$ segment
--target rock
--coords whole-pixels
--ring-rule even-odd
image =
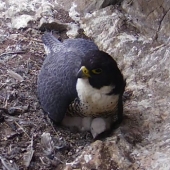
[[[0,18],[5,19],[7,23],[6,23],[9,27],[19,29],[28,27],[28,25],[30,21],[35,22],[40,20],[40,23],[44,24],[44,20],[47,22],[51,23],[57,21],[55,18],[55,3],[53,4],[50,3],[46,0],[34,0],[28,1],[30,0],[25,0],[17,1],[19,0],[14,1],[10,0],[7,2],[2,2],[2,0],[0,0],[0,3],[5,5],[1,5],[0,8],[1,15]]]
[[[170,53],[169,47],[170,43],[168,35],[170,24],[166,21],[169,16],[169,10],[170,4],[166,1],[159,1],[155,0],[149,1],[128,1],[124,0],[122,4],[123,13],[111,6],[97,11],[91,14],[85,15],[80,21],[80,25],[84,30],[86,35],[92,37],[101,50],[108,52],[115,59],[116,59],[127,80],[127,90],[133,91],[133,98],[125,103],[125,109],[124,113],[128,116],[128,119],[132,119],[134,120],[133,124],[137,123],[138,130],[143,137],[136,143],[134,139],[131,139],[131,136],[138,138],[138,134],[134,131],[132,136],[125,133],[132,131],[128,124],[124,123],[120,127],[124,129],[128,128],[129,130],[123,133],[123,130],[120,135],[123,135],[123,141],[129,141],[126,143],[128,156],[126,155],[124,158],[131,161],[133,168],[146,169],[169,169],[169,160],[168,156],[170,152],[168,149],[170,145],[167,141],[170,139],[170,135],[168,135],[170,131],[169,127],[170,117],[167,110],[169,110],[170,106],[169,99],[170,101],[170,86],[169,88],[170,77],[169,73],[170,61],[169,57]],[[114,135],[111,140],[114,141]],[[127,163],[121,162],[125,165]],[[132,149],[128,149],[129,146]]]
[[[58,0],[50,3],[46,0],[7,0],[9,1],[0,0],[0,23],[3,27],[0,31],[0,42],[3,43],[9,37],[3,29],[7,27],[16,29],[29,27],[29,22],[36,22],[33,25],[34,28],[40,28],[45,26],[50,27],[55,30],[64,31],[72,29],[66,33],[71,38],[76,36],[78,31],[79,27],[83,29],[85,34],[93,39],[100,49],[107,52],[116,59],[127,81],[126,91],[133,92],[129,100],[125,102],[124,107],[125,119],[119,128],[109,137],[103,141],[97,141],[88,146],[84,146],[85,148],[75,160],[65,165],[65,169],[123,169],[129,169],[170,170],[170,149],[169,151],[170,143],[170,116],[169,112],[170,108],[170,88],[169,84],[170,80],[170,52],[169,48],[170,44],[170,22],[170,4],[168,0],[135,0],[137,1],[128,0],[118,1],[120,0],[106,1],[102,0],[98,1],[94,0],[87,1],[83,0],[75,0],[74,2],[66,0]],[[70,18],[66,21],[59,23],[57,17],[62,17],[64,10],[69,12],[69,16],[75,21],[69,25],[68,22],[73,22]],[[107,5],[118,3],[121,2],[120,6]],[[1,54],[5,51],[1,49]],[[69,153],[74,154],[71,150]]]
[[[55,21],[51,22],[47,21],[42,18],[40,21],[40,25],[39,28],[41,31],[52,30],[56,30],[57,32],[61,32],[69,30],[68,29],[68,24],[64,23],[62,23],[59,21]]]
[[[4,31],[0,29],[0,44],[2,44],[7,38],[7,37],[4,32]],[[2,24],[0,20],[0,26]]]
[[[125,12],[126,16],[135,26],[140,32],[148,38],[151,38],[162,42],[165,43],[169,41],[170,27],[168,20],[170,19],[170,14],[169,5],[170,7],[169,1],[160,0],[154,0],[150,1],[140,0],[133,1],[129,0],[124,0],[122,3],[122,7]]]
[[[53,4],[50,3],[46,0],[39,0],[41,1],[35,0],[30,1],[28,0],[24,1],[20,1],[16,0],[16,1],[9,0],[8,2],[4,2],[1,0],[0,1],[1,4],[0,9],[1,14],[0,18],[7,19],[9,19],[10,23],[7,23],[10,27],[18,29],[27,27],[29,22],[32,21],[36,22],[34,21],[40,20],[40,27],[39,25],[40,29],[42,25],[45,21],[47,23],[58,22],[55,18],[56,12],[61,9],[63,10],[70,11],[71,8],[76,8],[77,12],[77,16],[80,13],[84,13],[85,9],[87,11],[91,10],[92,11],[105,7],[111,4],[115,4],[118,0],[102,0],[98,1],[94,0],[88,1],[80,1],[76,0],[74,3],[66,0],[62,1],[58,0],[58,1],[53,3]]]
[[[122,25],[124,25],[125,21],[124,23],[125,18],[124,15],[112,6],[110,6],[106,8],[99,11],[97,11],[91,14],[86,14],[85,17],[81,18],[80,22],[81,26],[81,28],[83,28],[86,35],[93,38],[101,50],[107,51],[107,52],[113,49],[112,47],[113,47],[111,43],[109,42],[114,40],[114,38],[113,36],[118,34]],[[132,36],[133,40],[135,37],[133,38]]]
[[[97,140],[89,146],[82,152],[80,156],[76,158],[73,162],[67,164],[64,170],[68,170],[66,169],[72,170],[79,169],[79,168],[88,170],[95,169],[109,170],[111,169],[126,168],[124,169],[128,168],[126,167],[121,166],[121,162],[123,161],[123,159],[119,159],[119,156],[121,156],[119,152],[119,150],[115,143],[109,142],[107,142],[107,144],[101,141]],[[120,165],[118,165],[119,163]]]
[[[33,21],[33,17],[32,16],[23,14],[23,15],[18,16],[14,18],[13,17],[11,22],[12,28],[21,29],[22,28],[26,28],[28,23],[31,21]]]
[[[68,23],[59,21],[56,17],[61,18],[60,16],[66,15],[65,14],[64,10],[60,8],[61,6],[54,3],[52,4],[50,3],[46,0],[39,0],[41,1],[36,0],[28,1],[29,0],[24,1],[20,1],[16,0],[16,1],[9,0],[7,4],[7,2],[3,2],[1,3],[5,5],[4,6],[0,6],[0,10],[1,14],[0,18],[5,19],[5,21],[8,26],[9,27],[13,29],[20,29],[29,27],[30,25],[34,28],[37,28],[37,24],[40,30],[43,31],[49,30],[60,32],[60,33],[64,31],[68,31],[67,33],[68,37],[73,38],[75,38],[78,34],[79,27],[78,24],[74,23]],[[1,29],[0,32],[0,42],[3,42],[4,38],[4,35],[1,36]],[[69,19],[67,20],[72,20],[70,19],[68,14],[68,17],[64,17]],[[0,4],[1,2],[3,0],[0,0]],[[70,5],[72,4],[71,2]],[[20,4],[19,6],[17,5]]]
[[[69,26],[69,28],[67,32],[68,33],[66,33],[69,38],[74,38],[78,35],[80,27],[79,28],[78,24],[71,23]]]
[[[79,13],[91,12],[97,10],[108,6],[112,4],[112,5],[117,3],[120,0],[87,0],[89,1],[85,0],[74,0],[74,2],[66,0],[59,0],[57,1],[59,6],[64,9],[64,10],[69,11],[72,6],[76,5],[76,11]]]

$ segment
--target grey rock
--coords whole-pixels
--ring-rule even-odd
[[[90,12],[103,8],[107,7],[107,6],[116,4],[119,0],[80,0],[82,1],[78,0],[71,1],[65,0],[59,0],[57,1],[59,6],[67,11],[71,10],[70,9],[73,5],[74,3],[76,6],[76,11],[80,13]]]
[[[170,40],[169,39],[170,32],[170,28],[168,20],[170,19],[170,12],[169,8],[170,4],[168,0],[150,0],[152,1],[138,0],[134,1],[130,0],[124,0],[122,4],[122,7],[126,14],[126,15],[129,19],[142,34],[149,38],[151,38],[159,41],[163,41],[163,43],[165,43]]]
[[[22,1],[17,1],[19,0],[13,1],[11,0],[3,2],[4,1],[0,0],[1,5],[0,6],[0,10],[1,14],[0,19],[4,20],[6,21],[4,21],[9,28],[16,29],[28,28],[32,22],[32,27],[37,28],[37,24],[40,30],[43,31],[47,30],[51,30],[59,32],[67,31],[67,33],[68,37],[73,38],[74,38],[78,35],[79,25],[75,23],[69,22],[71,23],[62,22],[57,19],[56,16],[61,15],[61,17],[64,13],[63,9],[61,5],[63,3],[58,4],[58,2],[56,2],[52,4],[50,3],[46,0],[42,0],[38,1],[39,0],[34,0],[28,1],[30,0]],[[4,40],[2,39],[0,35],[0,42]],[[71,2],[67,3],[70,4],[70,9],[72,4]],[[0,25],[1,23],[3,21],[0,21]],[[64,3],[65,2],[66,3],[66,1],[62,2]],[[71,17],[70,19],[67,20],[71,20]]]
[[[68,24],[64,23],[62,23],[59,21],[52,22],[50,23],[42,18],[40,22],[40,27],[38,28],[42,31],[51,30],[57,30],[59,32],[67,31],[68,27]]]
[[[117,9],[113,6],[105,7],[117,1],[92,1],[76,0],[74,1],[77,6],[66,0],[57,0],[52,4],[45,0],[22,0],[18,1],[8,0],[9,1],[0,0],[0,24],[4,24],[3,19],[7,27],[12,28],[19,28],[12,24],[15,19],[28,14],[27,24],[20,25],[20,28],[27,27],[29,21],[37,21],[40,28],[42,24],[57,22],[54,16],[56,9],[59,8],[69,11],[70,16],[84,29],[85,34],[93,39],[100,49],[107,52],[116,59],[127,80],[127,84],[126,91],[132,91],[134,95],[124,104],[125,114],[125,119],[120,128],[116,130],[112,136],[104,141],[97,141],[85,148],[78,158],[66,165],[67,169],[91,169],[110,169],[129,169],[170,170],[170,149],[169,151],[170,143],[170,116],[169,112],[170,108],[170,88],[169,84],[170,80],[170,52],[169,48],[170,44],[170,11],[170,5],[169,0],[152,0],[148,1],[144,0],[123,0],[120,7]],[[3,42],[6,37],[3,30],[0,30],[0,42]],[[91,11],[94,13],[85,13]]]
[[[14,18],[12,18],[11,23],[12,28],[20,29],[21,28],[26,28],[28,23],[31,21],[33,21],[33,17],[32,16],[23,14],[23,15],[18,16]]]
[[[169,57],[170,53],[169,48],[170,42],[168,37],[170,24],[166,21],[169,16],[169,10],[170,4],[166,1],[159,1],[154,0],[150,1],[128,1],[124,0],[121,7],[124,9],[123,13],[113,7],[108,7],[87,15],[80,21],[82,27],[85,31],[86,35],[92,37],[97,45],[103,50],[107,52],[116,59],[125,76],[127,79],[127,85],[126,89],[133,92],[133,96],[130,101],[127,101],[124,106],[125,110],[125,115],[127,115],[129,119],[134,119],[138,126],[134,124],[143,137],[140,142],[130,139],[133,135],[133,139],[136,133],[129,135],[127,134],[132,131],[127,123],[122,123],[121,128],[129,130],[124,133],[122,131],[119,135],[123,136],[127,152],[129,153],[130,158],[126,155],[122,159],[131,160],[131,164],[134,169],[164,169],[168,170],[170,167],[168,162],[170,153],[168,140],[170,139],[169,131],[170,121],[169,111],[170,105],[168,101],[170,100],[170,89],[169,85],[170,77],[169,73],[170,61]],[[133,145],[137,142],[137,146],[132,148]],[[111,140],[114,141],[114,135]]]
[[[116,169],[127,169],[129,166],[125,159],[120,159],[121,155],[119,151],[119,149],[115,144],[114,142],[107,142],[105,143],[101,141],[97,140],[85,149],[80,156],[76,158],[73,162],[69,163],[67,163],[66,168],[65,166],[64,170],[72,170],[77,169],[79,168],[88,170],[95,169],[107,170]],[[127,165],[128,166],[124,166],[126,161]],[[123,161],[125,161],[124,164],[123,163],[122,165]]]

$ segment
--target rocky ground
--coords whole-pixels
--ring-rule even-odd
[[[170,104],[169,71],[170,41],[169,37],[170,29],[169,21],[170,17],[170,6],[169,1],[163,0],[153,0],[149,1],[141,0],[132,1],[132,0],[111,1],[93,0],[89,1],[81,0],[74,0],[75,4],[67,0],[24,0],[16,1],[10,0],[6,1],[0,0],[0,114],[0,170],[38,169],[45,170],[61,169],[68,170],[109,170],[113,169],[126,170],[170,170],[170,152],[169,148],[170,130],[170,116],[169,112]],[[116,59],[119,67],[122,71],[127,81],[126,93],[124,95],[128,97],[124,105],[124,110],[125,118],[121,126],[112,133],[110,137],[105,138],[101,140],[93,141],[90,133],[81,133],[53,125],[47,117],[43,113],[36,97],[36,82],[38,73],[45,57],[45,53],[41,39],[42,34],[46,30],[53,30],[58,38],[62,40],[71,37],[80,37],[93,39],[99,48],[107,52]]]
[[[2,42],[1,40],[0,59],[0,160],[1,158],[0,167],[12,170],[17,169],[26,169],[29,165],[29,169],[63,169],[63,164],[70,162],[79,155],[80,151],[87,145],[93,141],[90,133],[85,133],[71,132],[67,128],[55,127],[43,113],[38,102],[36,94],[36,87],[37,75],[43,62],[45,55],[43,44],[41,40],[42,32],[39,30],[33,28],[29,28],[17,30],[16,29],[10,30],[4,25],[3,29],[5,33]],[[51,154],[45,154],[47,147],[43,148],[42,134],[47,132],[48,140],[54,143],[55,148],[52,148]],[[62,19],[59,15],[58,18],[62,21],[69,22],[70,19],[67,13],[63,11]],[[57,34],[61,39],[69,38],[65,33]],[[53,141],[48,135],[49,134],[53,137]],[[81,32],[80,37],[84,36]],[[9,36],[5,36],[8,32]]]

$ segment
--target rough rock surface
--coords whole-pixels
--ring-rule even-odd
[[[114,169],[125,169],[128,167],[122,162],[126,162],[127,165],[130,165],[129,164],[126,160],[122,159],[124,158],[120,159],[122,156],[120,152],[119,153],[119,149],[116,144],[115,141],[111,141],[107,142],[107,145],[101,141],[98,140],[93,143],[84,150],[79,157],[78,157],[72,162],[67,164],[67,166],[65,169],[65,170],[70,169],[79,169],[84,168],[88,170],[95,169],[109,170]],[[114,147],[109,147],[112,145]]]
[[[71,8],[77,7],[76,10],[78,13],[82,13],[91,12],[95,10],[97,10],[105,7],[109,5],[113,5],[117,3],[120,0],[80,0],[82,1],[78,0],[71,1],[65,0],[57,0],[57,2],[61,9],[62,8],[66,10],[66,11],[70,11]]]
[[[122,2],[122,7],[125,12],[126,16],[130,21],[130,22],[134,24],[136,28],[140,31],[140,33],[148,38],[151,38],[155,41],[157,41],[161,43],[168,43],[169,41],[170,27],[168,20],[169,22],[170,14],[170,2],[167,0],[155,0],[147,1],[141,0],[143,1],[136,1],[126,0]]]
[[[76,0],[72,3],[66,0],[62,1],[58,0],[51,1],[43,0],[10,0],[6,1],[0,0],[0,41],[1,45],[0,52],[0,108],[6,108],[11,114],[11,110],[17,110],[17,115],[12,117],[6,115],[4,120],[4,111],[0,109],[0,118],[1,124],[0,137],[0,165],[9,169],[13,168],[30,166],[31,169],[63,169],[67,170],[80,169],[99,169],[103,170],[118,169],[123,170],[127,169],[166,170],[170,170],[170,134],[170,116],[169,112],[170,108],[170,68],[170,36],[170,2],[167,0],[152,0],[148,1],[144,0],[100,1],[78,1]],[[127,80],[126,96],[132,95],[125,103],[124,108],[125,118],[120,127],[104,140],[92,142],[91,138],[86,134],[73,133],[66,129],[56,128],[54,129],[48,121],[46,122],[40,111],[35,92],[36,76],[43,60],[43,47],[40,39],[41,35],[36,29],[41,28],[45,29],[54,30],[58,33],[72,29],[66,34],[70,37],[78,36],[79,28],[83,29],[85,34],[93,39],[100,48],[112,55],[117,62]],[[42,140],[49,145],[46,152],[43,147]],[[61,33],[60,36],[65,39],[67,37]],[[25,107],[29,102],[29,108]],[[110,6],[107,4],[115,4]]]
[[[169,148],[169,122],[170,118],[169,113],[170,104],[169,103],[170,97],[169,93],[170,89],[169,85],[170,79],[169,70],[170,62],[169,58],[170,52],[169,48],[170,44],[169,33],[170,29],[170,25],[168,21],[170,17],[169,13],[170,5],[169,1],[159,1],[153,0],[148,2],[146,1],[128,1],[124,0],[122,3],[122,9],[121,11],[111,6],[96,12],[89,14],[80,21],[81,26],[84,30],[86,35],[92,37],[101,49],[112,55],[117,61],[122,69],[124,74],[127,79],[127,90],[133,91],[133,96],[130,101],[125,103],[125,114],[129,114],[130,117],[137,118],[138,116],[139,128],[142,132],[140,135],[144,137],[142,141],[135,147],[132,149],[130,146],[129,150],[133,159],[132,167],[138,167],[141,169],[170,169],[169,160],[170,151]]]

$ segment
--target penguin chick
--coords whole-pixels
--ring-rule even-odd
[[[109,129],[111,125],[111,121],[109,119],[98,117],[99,118],[94,118],[92,121],[90,130],[92,135],[94,139],[99,135]]]

